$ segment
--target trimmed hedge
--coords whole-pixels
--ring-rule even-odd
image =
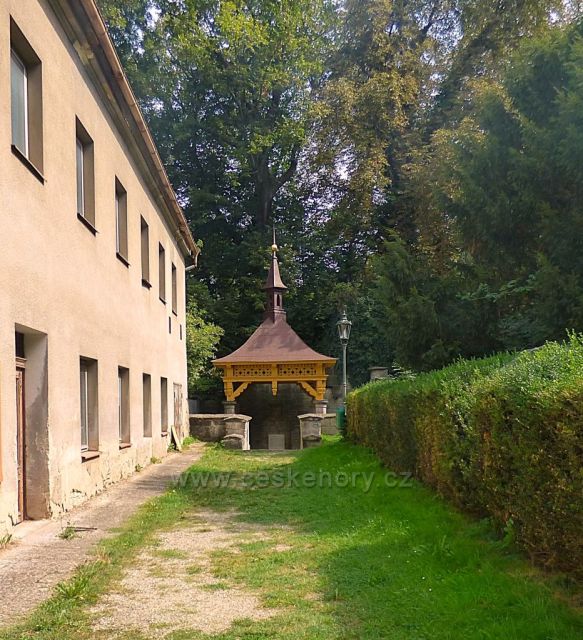
[[[565,344],[549,343],[540,349],[515,355],[501,355],[482,360],[461,361],[447,368],[408,380],[389,380],[371,383],[349,394],[347,436],[373,449],[386,466],[396,471],[411,471],[422,481],[463,509],[478,515],[491,517],[500,530],[506,530],[537,564],[571,573],[583,580],[583,337],[573,336]]]

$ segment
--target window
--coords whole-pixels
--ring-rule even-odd
[[[115,211],[116,233],[116,254],[125,265],[129,267],[128,258],[128,230],[127,207],[127,192],[116,177],[115,184]]]
[[[97,454],[99,447],[98,410],[98,401],[97,386],[98,382],[97,371],[97,361],[86,358],[80,358],[80,416],[81,446],[82,458],[87,459],[94,456],[87,455],[92,452]]]
[[[23,34],[11,18],[10,25],[11,53],[10,71],[11,75],[11,119],[12,147],[13,151],[25,164],[37,178],[44,182],[42,174],[43,164],[42,84],[42,66],[40,60]]]
[[[159,243],[159,297],[162,302],[166,303],[166,271],[165,250],[163,246]]]
[[[76,119],[76,166],[77,214],[81,221],[88,224],[88,228],[95,233],[95,204],[94,181],[94,148],[92,139],[78,119]]]
[[[161,431],[162,435],[167,435],[169,426],[168,421],[168,383],[167,378],[162,377],[161,380],[160,391],[161,389]]]
[[[118,367],[118,415],[119,437],[119,444],[120,448],[129,447],[131,442],[130,425],[129,383],[129,369],[122,367]]]
[[[150,279],[150,268],[149,245],[149,227],[143,217],[141,217],[141,256],[142,278],[142,285],[148,288],[151,288]]]
[[[152,437],[152,427],[151,404],[151,376],[148,374],[143,374],[143,433],[144,437]]]
[[[177,297],[177,271],[176,266],[172,263],[172,312],[177,316],[177,308],[178,304]]]

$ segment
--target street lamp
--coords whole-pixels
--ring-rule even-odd
[[[352,324],[347,318],[346,309],[345,307],[343,310],[341,319],[337,323],[337,328],[343,352],[343,399],[344,405],[346,405],[347,389],[347,346],[349,341]]]

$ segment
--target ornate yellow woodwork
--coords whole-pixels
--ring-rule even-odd
[[[334,360],[326,362],[263,363],[232,364],[216,365],[222,370],[225,394],[228,401],[233,402],[253,383],[271,383],[273,396],[277,395],[279,383],[296,383],[315,400],[324,400],[328,370],[334,364]]]

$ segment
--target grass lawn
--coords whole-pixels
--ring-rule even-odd
[[[190,482],[147,504],[117,536],[100,544],[95,561],[81,568],[72,580],[60,586],[56,595],[19,628],[0,633],[4,640],[42,639],[67,640],[112,637],[91,629],[89,607],[116,585],[139,550],[150,545],[159,532],[182,526],[200,508],[217,511],[237,510],[236,521],[264,528],[268,534],[262,539],[242,537],[237,547],[220,548],[211,554],[213,572],[219,584],[237,585],[259,595],[263,606],[276,609],[274,615],[264,620],[238,620],[227,632],[213,636],[187,629],[166,635],[159,628],[148,635],[128,631],[114,637],[132,640],[158,636],[177,640],[213,638],[223,640],[295,639],[324,640],[356,639],[411,640],[467,639],[583,640],[583,615],[573,606],[582,591],[558,577],[543,576],[532,568],[505,543],[494,538],[487,522],[470,521],[415,482],[386,481],[386,473],[370,453],[359,447],[332,440],[321,448],[275,455],[232,452],[209,446],[203,459],[192,468]],[[207,479],[206,473],[233,473],[227,486],[217,487],[212,477],[207,487],[192,486]],[[326,472],[346,474],[331,482]]]

